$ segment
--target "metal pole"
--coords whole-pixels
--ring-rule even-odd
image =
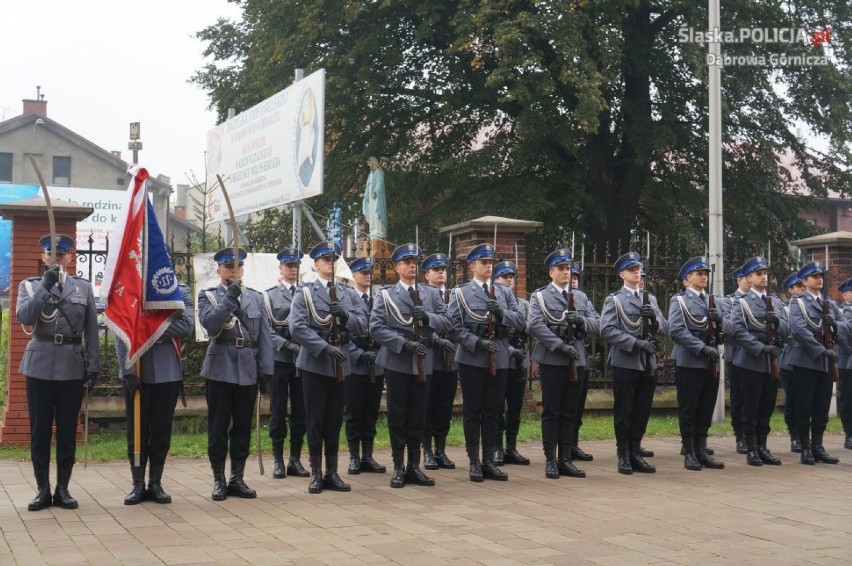
[[[301,250],[301,239],[302,223],[303,201],[300,200],[293,203],[293,207],[292,211],[293,215],[292,230],[292,247],[298,250]],[[303,69],[296,68],[294,75],[294,83],[303,79],[304,75]]]

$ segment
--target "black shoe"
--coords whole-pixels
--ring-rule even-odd
[[[406,483],[411,483],[422,486],[435,486],[435,480],[425,475],[425,474],[418,466],[414,465],[409,467],[405,472],[405,479]]]
[[[578,446],[571,446],[571,461],[581,461],[588,462],[593,461],[594,457],[590,454],[586,452]]]
[[[505,455],[504,450],[501,446],[495,449],[493,456],[493,461],[495,465],[500,466],[504,464],[504,457]]]
[[[759,455],[756,448],[752,447],[753,448],[748,449],[746,454],[747,458],[747,465],[754,466],[758,467],[763,465],[762,460]]]
[[[339,476],[336,470],[327,470],[322,479],[322,487],[328,489],[338,492],[347,492],[351,491],[351,486],[343,482]]]
[[[617,469],[620,474],[629,475],[633,474],[633,469],[630,460],[628,450],[624,448],[617,448]]]
[[[437,462],[434,454],[431,447],[424,446],[423,451],[423,456],[424,468],[428,470],[436,470],[440,468]]]
[[[695,452],[695,445],[693,440],[691,439],[683,441],[684,447],[684,466],[687,470],[694,471],[700,471],[702,468],[701,464],[698,459]]]
[[[357,475],[361,473],[361,461],[358,455],[350,455],[350,462],[347,469],[347,473],[350,475]]]
[[[555,458],[551,458],[546,460],[545,473],[546,478],[551,479],[557,479],[561,476]]]
[[[274,443],[272,446],[272,450],[274,462],[272,477],[275,479],[282,479],[286,477],[286,470],[283,458],[283,443]]]
[[[737,438],[736,443],[736,452],[739,454],[746,455],[748,452],[748,447],[745,438]]]
[[[516,447],[511,446],[506,448],[503,459],[504,464],[526,465],[530,465],[530,460],[522,455],[517,451]],[[496,459],[495,462],[496,465]]]
[[[38,511],[50,507],[52,504],[52,497],[49,485],[44,485],[39,487],[36,496],[28,503],[28,511]]]
[[[482,478],[500,481],[508,481],[508,474],[499,469],[494,462],[485,462],[482,466]]]
[[[655,454],[653,451],[645,449],[645,448],[640,446],[639,451],[639,455],[643,458],[650,458],[655,456]],[[708,451],[709,453],[709,448]]]
[[[469,475],[470,481],[475,482],[483,482],[484,478],[483,471],[480,462],[474,462],[470,464]]]
[[[839,459],[828,454],[822,445],[814,445],[812,452],[814,461],[829,464],[839,464]]]
[[[406,478],[405,468],[401,465],[397,466],[394,466],[393,473],[390,482],[390,486],[393,488],[401,488],[405,486]]]
[[[377,473],[386,473],[387,470],[385,466],[379,464],[373,459],[372,454],[361,459],[360,464],[360,472]]]
[[[124,498],[124,505],[136,505],[146,500],[146,490],[144,481],[134,481],[131,492]]]
[[[78,503],[69,493],[66,485],[57,485],[53,497],[53,505],[66,509],[75,509],[79,507]]]
[[[256,492],[247,486],[243,479],[245,465],[245,461],[238,462],[232,461],[231,466],[231,476],[227,488],[227,494],[230,496],[235,496],[240,498],[251,499],[256,498]]]
[[[302,477],[304,478],[311,477],[311,473],[303,467],[303,466],[299,458],[290,457],[287,466],[286,473],[291,476]]]
[[[172,500],[171,496],[166,493],[163,489],[160,481],[150,481],[146,493],[146,498],[149,500],[159,504],[170,504]]]
[[[577,478],[586,478],[586,472],[575,467],[571,461],[566,459],[564,459],[557,462],[557,469],[560,476],[567,476]]]
[[[656,468],[652,465],[646,462],[641,456],[638,452],[634,454],[631,450],[629,457],[630,465],[632,470],[641,473],[656,473]]]
[[[801,449],[801,453],[800,460],[802,464],[809,465],[815,465],[815,459],[810,447],[803,446]]]
[[[777,466],[782,464],[781,460],[772,455],[768,448],[764,445],[759,445],[757,448],[757,452],[760,459],[764,464]]]
[[[802,448],[800,440],[797,438],[791,438],[791,449],[790,447],[791,452],[796,453],[802,453]]]
[[[435,461],[437,464],[438,468],[447,469],[455,469],[456,467],[455,463],[448,457],[443,449],[437,449],[435,452]]]
[[[224,470],[225,466],[224,462],[218,463],[211,463],[211,467],[213,471],[214,482],[213,485],[213,491],[211,497],[212,501],[222,501],[226,499],[227,495],[227,483],[226,483]]]
[[[852,436],[847,436],[844,443],[844,448],[852,450]]]
[[[308,492],[311,494],[318,494],[322,492],[323,486],[323,478],[322,473],[320,469],[316,468],[317,469],[312,469],[311,478],[308,488]]]
[[[707,441],[707,437],[701,437],[696,443],[695,455],[700,464],[704,467],[711,469],[724,469],[725,465],[724,463],[716,460],[710,455],[706,445]]]

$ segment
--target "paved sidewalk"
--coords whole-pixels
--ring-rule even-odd
[[[0,460],[0,564],[264,564],[496,564],[848,564],[852,558],[852,451],[843,450],[840,435],[827,438],[827,449],[841,458],[841,465],[802,466],[783,437],[772,437],[769,445],[785,463],[779,467],[750,468],[733,450],[732,438],[714,438],[710,443],[727,469],[690,472],[682,468],[678,439],[647,439],[645,446],[655,451],[656,475],[617,475],[613,441],[587,442],[583,448],[595,454],[595,462],[581,464],[589,478],[546,480],[540,443],[523,445],[520,451],[534,460],[531,466],[505,466],[510,482],[469,483],[462,448],[452,448],[449,455],[460,465],[456,470],[431,472],[438,486],[390,489],[390,474],[341,475],[354,488],[352,493],[307,494],[307,479],[259,477],[254,460],[249,463],[246,481],[260,494],[256,500],[229,499],[219,504],[210,500],[211,474],[205,460],[176,460],[168,463],[163,484],[174,500],[170,505],[123,506],[123,498],[130,486],[127,463],[77,465],[70,490],[80,503],[78,511],[51,509],[33,513],[25,509],[35,491],[30,464]],[[376,458],[389,465],[389,453],[381,452]]]

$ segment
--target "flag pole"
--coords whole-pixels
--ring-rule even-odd
[[[134,450],[133,454],[134,458],[134,467],[141,468],[141,392],[139,388],[134,391],[133,404],[133,426]],[[141,381],[141,359],[137,360],[135,369],[137,378]]]

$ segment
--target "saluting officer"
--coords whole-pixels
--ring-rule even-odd
[[[375,307],[370,323],[370,335],[381,345],[376,362],[385,368],[387,388],[387,415],[394,469],[390,484],[394,488],[400,488],[409,483],[425,486],[435,485],[434,480],[425,475],[419,467],[421,443],[425,419],[427,382],[432,372],[432,357],[433,333],[450,329],[445,304],[437,289],[428,285],[416,285],[417,263],[421,251],[417,245],[409,243],[396,247],[391,256],[399,280],[395,286],[383,288],[376,296]],[[416,320],[420,325],[420,339],[415,341],[413,326]],[[404,454],[407,448],[407,466],[403,467]],[[423,366],[422,377],[418,369],[421,362]]]
[[[822,346],[823,326],[830,326],[833,333],[843,335],[847,330],[848,326],[835,302],[821,294],[824,282],[823,275],[824,271],[820,262],[811,262],[800,268],[799,275],[805,285],[805,292],[799,297],[792,299],[790,306],[790,320],[792,347],[789,360],[795,374],[796,390],[796,423],[802,450],[800,458],[802,464],[813,465],[816,461],[835,465],[840,461],[827,453],[823,445],[823,436],[827,423],[833,385],[828,375],[828,360],[837,361],[838,357],[833,348]],[[823,315],[823,300],[828,300],[829,314]]]
[[[295,248],[285,248],[276,255],[279,262],[280,283],[263,292],[264,312],[271,325],[271,340],[274,352],[274,374],[268,385],[270,404],[269,433],[274,461],[273,478],[278,479],[285,478],[287,474],[299,477],[309,477],[309,473],[301,463],[301,452],[306,430],[304,400],[301,377],[296,369],[295,361],[300,349],[300,345],[291,338],[289,327],[289,316],[292,301],[298,287],[298,270],[303,253]],[[285,468],[283,452],[288,433],[288,400],[289,404],[289,458]]]
[[[346,435],[350,453],[349,474],[357,474],[361,472],[386,473],[386,467],[377,463],[373,457],[373,449],[376,432],[376,426],[385,380],[383,367],[376,363],[379,346],[366,331],[363,335],[352,335],[349,355],[352,361],[352,372],[346,378]],[[371,278],[373,267],[372,259],[364,257],[353,260],[349,265],[354,281],[355,289],[366,315],[367,324],[370,324],[372,299]]]
[[[778,375],[772,376],[770,372],[771,364],[779,365],[781,350],[775,342],[767,343],[767,325],[773,325],[775,336],[786,336],[789,332],[788,320],[780,298],[767,294],[768,276],[768,263],[762,256],[756,256],[745,262],[741,272],[749,281],[751,291],[745,296],[734,302],[731,318],[739,348],[733,362],[741,379],[742,405],[742,417],[741,424],[747,447],[747,463],[752,466],[771,465],[780,465],[781,461],[771,454],[767,446],[767,440],[770,430],[770,421],[777,399]]]
[[[433,335],[434,345],[432,349],[433,361],[431,378],[427,381],[426,406],[426,416],[423,446],[424,466],[427,470],[448,469],[455,469],[455,463],[446,455],[446,438],[449,433],[458,383],[458,370],[454,357],[457,345],[450,340],[448,332],[437,332]],[[446,304],[450,301],[450,291],[447,286],[448,255],[440,253],[428,255],[423,261],[421,266],[426,282],[437,289]],[[432,447],[433,438],[435,450],[433,454]]]
[[[709,277],[709,265],[706,257],[693,257],[682,266],[679,277],[686,289],[672,297],[669,310],[669,334],[675,345],[672,355],[676,366],[675,372],[677,391],[679,425],[684,452],[684,467],[689,470],[699,471],[704,467],[714,469],[724,469],[724,464],[714,459],[707,451],[707,437],[718,392],[718,366],[711,375],[709,368],[709,363],[718,363],[720,359],[718,347],[709,345],[706,340],[707,328],[711,321],[720,329],[723,319],[719,309],[709,309],[709,300],[706,290]]]
[[[842,423],[845,435],[844,449],[852,449],[852,354],[852,336],[844,336],[842,340],[838,363],[839,375],[837,402],[837,411]],[[841,307],[844,321],[849,325],[852,320],[852,277],[841,283],[838,288],[844,298]]]
[[[452,326],[452,339],[458,346],[455,357],[458,366],[464,402],[463,407],[464,429],[466,448],[470,463],[469,475],[470,481],[481,482],[484,478],[503,481],[509,476],[494,464],[493,458],[496,447],[498,413],[508,373],[509,359],[508,328],[525,329],[525,322],[509,289],[502,285],[494,284],[491,278],[495,249],[490,243],[482,243],[474,247],[466,257],[474,275],[471,281],[454,288],[448,310]],[[489,375],[489,355],[494,355],[496,375]],[[488,333],[488,317],[493,317],[494,334],[490,338]],[[482,448],[482,459],[480,460],[480,441]]]
[[[58,235],[52,244],[50,234],[38,240],[43,248],[42,263],[49,264],[51,244],[56,246],[56,265],[50,265],[42,277],[31,277],[20,283],[15,314],[30,338],[18,372],[26,376],[28,409],[31,432],[31,458],[38,490],[36,496],[28,505],[28,511],[37,511],[53,505],[68,509],[77,509],[78,503],[67,491],[75,459],[77,422],[85,386],[91,388],[97,379],[100,366],[97,313],[91,285],[87,280],[73,276],[66,271],[72,262],[71,249],[75,243],[68,235]],[[49,481],[50,447],[54,418],[56,425],[56,446],[57,480],[55,492],[51,498]]]
[[[191,290],[185,285],[179,284],[184,310],[174,317],[164,332],[151,348],[144,353],[139,362],[141,376],[135,374],[135,366],[128,368],[120,367],[120,376],[125,387],[128,455],[133,483],[132,490],[124,499],[124,505],[134,505],[146,500],[162,504],[171,503],[171,498],[163,489],[161,483],[165,463],[170,447],[174,412],[179,394],[183,386],[183,373],[181,365],[183,340],[192,336],[195,323],[195,313]],[[140,467],[134,466],[134,394],[138,389],[141,397],[140,428]],[[119,361],[126,359],[126,348],[122,340],[116,340],[116,353]],[[146,463],[150,463],[148,488],[144,488]]]
[[[725,335],[724,359],[726,376],[730,389],[730,408],[732,428],[735,434],[737,454],[746,454],[747,450],[741,422],[742,404],[741,380],[733,361],[739,347],[736,340],[730,317],[734,303],[749,293],[750,287],[748,280],[742,273],[743,264],[734,270],[733,276],[737,284],[737,289],[732,293],[722,298],[720,305],[723,318],[723,330]],[[708,449],[708,453],[712,455],[712,451]]]
[[[613,267],[623,282],[622,288],[605,298],[600,320],[601,336],[609,345],[609,363],[613,373],[614,413],[614,426],[616,435],[619,473],[630,474],[634,471],[651,474],[657,470],[645,461],[641,453],[641,441],[645,433],[651,410],[656,383],[657,350],[654,341],[655,335],[668,335],[668,324],[658,306],[656,298],[648,292],[648,305],[643,304],[644,295],[639,293],[642,282],[642,262],[638,252],[628,252],[617,259]],[[647,339],[641,338],[643,325],[648,325]]]
[[[572,288],[571,253],[566,249],[559,249],[549,253],[544,262],[549,271],[551,284],[536,290],[531,296],[526,331],[537,340],[531,359],[539,363],[543,410],[541,418],[542,438],[546,460],[545,473],[547,478],[556,479],[563,475],[582,478],[586,476],[585,472],[575,467],[572,462],[572,452],[575,430],[575,422],[584,376],[587,370],[587,353],[584,339],[586,335],[600,331],[600,318],[585,293]],[[569,343],[565,338],[569,325],[573,327],[573,342]],[[569,366],[572,360],[575,366],[575,375],[570,375]]]
[[[242,286],[243,264],[247,254],[241,248],[237,259],[233,248],[223,248],[214,255],[220,282],[218,286],[201,291],[198,297],[199,322],[210,339],[201,371],[205,381],[208,410],[208,454],[214,478],[212,497],[213,501],[223,501],[228,495],[243,498],[256,498],[256,492],[248,487],[244,481],[245,464],[250,452],[251,422],[260,381],[269,380],[274,372],[274,356],[272,348],[270,323],[264,313],[264,306],[261,292]],[[225,483],[225,461],[230,451],[231,479]]]
[[[578,378],[582,380],[580,390],[574,428],[573,438],[571,448],[571,461],[593,461],[593,455],[584,451],[579,445],[579,432],[582,425],[582,419],[584,415],[589,386],[589,371],[587,367]],[[580,290],[581,278],[581,269],[579,264],[573,261],[571,265],[572,281],[572,287],[576,290]],[[644,457],[654,457],[654,452],[645,450],[640,447],[640,454]],[[587,335],[584,335],[584,344],[588,353],[590,346]],[[597,318],[600,318],[590,301],[589,306]]]
[[[526,370],[530,365],[526,350],[526,332],[509,328],[509,366],[505,392],[500,407],[498,418],[498,443],[494,458],[495,464],[499,466],[504,464],[530,465],[530,460],[519,453],[517,449],[517,438],[520,426],[520,416],[525,393],[526,381]],[[494,278],[496,282],[506,286],[514,293],[523,319],[527,320],[531,304],[525,299],[518,297],[516,285],[517,267],[513,261],[499,261],[494,268]],[[505,449],[503,442],[505,432]]]
[[[785,342],[779,363],[782,384],[785,392],[784,417],[791,442],[791,452],[802,453],[795,418],[795,401],[796,397],[795,376],[790,360],[790,355],[793,345],[791,339],[790,329],[788,323],[788,333],[783,337]],[[784,310],[789,324],[790,310],[790,303],[792,299],[801,295],[804,291],[804,286],[797,271],[793,271],[784,281],[783,286],[788,298],[784,305]]]
[[[343,419],[345,392],[345,376],[351,373],[351,359],[348,354],[350,335],[363,335],[367,330],[365,310],[355,290],[334,281],[334,263],[340,255],[340,246],[332,242],[320,242],[310,252],[317,275],[317,280],[298,289],[292,304],[290,315],[290,331],[293,339],[302,346],[295,365],[302,373],[311,474],[308,491],[313,494],[320,493],[325,488],[343,492],[351,491],[351,487],[342,481],[338,473],[339,434]],[[337,380],[337,363],[342,365],[344,380]],[[323,451],[325,455],[326,469],[324,476],[322,470]],[[339,337],[332,336],[336,325]],[[329,342],[339,339],[335,344]]]

